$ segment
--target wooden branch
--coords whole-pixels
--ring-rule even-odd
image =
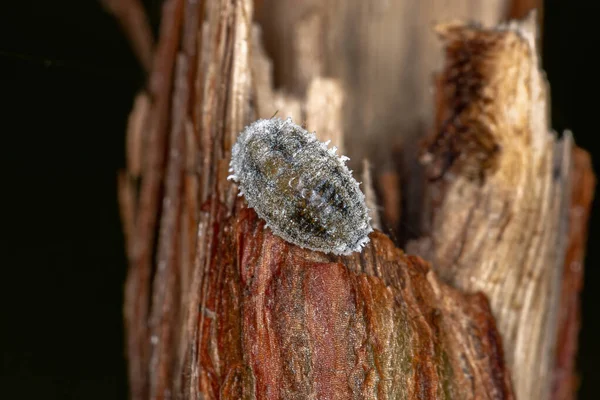
[[[128,254],[130,266],[125,293],[125,317],[128,341],[127,348],[129,363],[129,373],[132,397],[137,398],[148,398],[148,375],[151,368],[150,362],[151,352],[148,325],[149,321],[152,271],[154,244],[159,213],[159,207],[165,163],[164,155],[167,141],[167,130],[173,67],[178,44],[183,4],[181,0],[167,0],[163,7],[163,21],[152,74],[149,84],[149,89],[152,105],[144,125],[144,137],[142,141],[132,141],[143,146],[144,158],[141,177],[133,175],[136,171],[129,171],[133,178],[141,181],[136,207],[132,207],[134,214],[126,218],[136,221],[129,242]],[[137,149],[129,149],[128,154],[131,161],[131,154],[140,153]],[[130,182],[132,192],[136,191],[134,182]],[[132,210],[124,210],[124,213],[131,214]],[[129,129],[130,135],[136,129]]]
[[[363,185],[369,204],[376,205],[378,192],[370,184],[390,182],[383,214],[373,206],[375,221],[400,220],[400,198],[399,175],[392,154],[416,148],[393,146],[399,124],[384,125],[381,116],[390,115],[391,104],[379,115],[377,89],[388,102],[406,75],[387,88],[368,88],[365,80],[352,81],[375,65],[392,39],[379,43],[377,34],[365,25],[360,29],[376,47],[352,59],[347,50],[335,61],[335,44],[357,39],[352,22],[360,17],[351,7],[342,12],[327,4],[303,1],[286,20],[292,36],[265,34],[266,41],[293,38],[286,66],[294,73],[280,75],[263,48],[261,29],[253,24],[253,3],[249,0],[167,0],[148,93],[139,95],[128,129],[128,170],[119,176],[120,196],[130,264],[126,288],[125,311],[131,393],[132,399],[305,399],[309,398],[510,399],[519,394],[549,389],[554,334],[544,335],[543,326],[556,330],[556,316],[543,313],[558,303],[559,273],[564,258],[571,149],[568,135],[560,147],[546,129],[544,91],[528,27],[514,25],[491,30],[446,24],[447,58],[453,66],[462,44],[477,42],[466,57],[491,47],[471,70],[482,75],[454,86],[454,65],[442,80],[440,119],[459,114],[466,131],[453,118],[455,131],[439,128],[441,146],[431,148],[431,159],[443,180],[428,185],[429,234],[413,247],[431,259],[442,280],[420,257],[404,255],[383,233],[376,231],[364,251],[342,258],[298,248],[273,235],[227,180],[231,147],[242,128],[259,116],[269,118],[278,110],[350,152],[356,151],[355,164],[361,166],[371,150],[355,151],[369,141],[388,148],[372,172],[365,166]],[[496,263],[494,273],[531,273],[530,287],[504,286],[497,280],[468,281],[468,270],[475,274],[489,262]],[[501,289],[522,303],[519,318],[530,318],[529,331],[502,312]],[[539,354],[539,371],[517,359],[516,343],[531,343],[532,354]],[[493,99],[466,96],[467,104],[460,110],[453,99],[472,83]],[[502,244],[472,240],[486,223]],[[376,18],[392,21],[383,4],[375,4],[364,24]],[[393,53],[383,70],[383,82],[398,72],[390,63],[406,52]],[[528,248],[540,252],[528,256],[517,237],[518,232],[531,239]],[[462,152],[455,163],[444,164],[445,149]],[[564,308],[571,309],[575,290],[566,289]],[[503,343],[507,346],[513,376],[505,363]],[[572,355],[572,334],[566,336],[566,354]],[[498,220],[488,222],[489,210],[497,210]],[[571,235],[575,248],[584,238]],[[524,294],[545,289],[538,297]],[[587,196],[576,202],[585,208]],[[555,368],[571,368],[567,361]]]

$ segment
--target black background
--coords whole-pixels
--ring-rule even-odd
[[[0,243],[0,351],[3,359],[0,377],[0,397],[8,399],[118,399],[127,397],[127,384],[123,344],[122,295],[126,268],[116,191],[116,171],[124,166],[124,131],[134,94],[143,85],[145,77],[115,21],[94,1],[3,2],[0,12],[0,196],[2,236]],[[599,22],[600,4],[594,1],[558,1],[546,1],[545,12],[543,60],[552,88],[553,127],[558,130],[572,129],[578,144],[592,153],[598,166],[600,158],[599,129],[600,113],[597,53],[600,48]],[[600,398],[594,389],[600,330],[596,315],[600,300],[600,271],[595,266],[600,256],[600,215],[596,200],[591,222],[583,299],[584,318],[578,363],[582,378],[580,399]],[[160,0],[146,0],[155,33],[160,12]]]

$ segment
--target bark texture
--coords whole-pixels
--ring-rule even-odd
[[[584,258],[587,239],[587,226],[591,209],[596,182],[589,153],[579,148],[574,148],[571,157],[572,161],[571,178],[571,192],[569,212],[569,228],[564,266],[561,284],[560,305],[557,318],[558,333],[555,354],[552,393],[552,399],[561,400],[575,399],[579,382],[575,364],[578,347],[578,336],[581,323],[581,311],[580,296],[583,284],[584,272]]]
[[[411,51],[393,49],[399,6],[422,54],[441,59],[418,31],[422,26],[410,19],[415,13],[403,2],[360,3],[362,14],[348,2],[282,2],[238,0],[166,0],[147,91],[137,97],[127,132],[128,166],[118,179],[130,267],[126,287],[125,313],[131,394],[132,399],[480,399],[549,398],[550,392],[572,394],[572,373],[577,320],[558,333],[557,321],[572,318],[580,285],[586,215],[594,183],[589,164],[567,134],[558,145],[547,127],[545,82],[538,67],[533,26],[523,23],[487,29],[452,22],[438,29],[446,49],[446,67],[439,78],[435,114],[425,92],[433,62],[418,59],[424,67],[402,72]],[[273,235],[227,179],[232,145],[243,128],[255,119],[272,117],[275,112],[300,124],[353,157],[376,228],[413,220],[424,236],[410,245],[418,256],[408,256],[378,230],[362,253],[334,256],[298,248]],[[434,136],[428,143],[429,182],[416,162],[417,138],[430,130],[420,127],[432,113]],[[493,7],[475,7],[495,24],[507,6],[495,1]],[[419,6],[420,20],[430,20],[426,6]],[[416,171],[408,191],[402,177]],[[253,21],[257,4],[262,28]],[[480,15],[466,7],[465,17]]]

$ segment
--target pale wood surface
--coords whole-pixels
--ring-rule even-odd
[[[481,291],[489,297],[502,337],[518,398],[549,398],[553,374],[561,280],[568,232],[572,139],[568,131],[559,141],[548,125],[548,102],[547,83],[540,69],[536,41],[537,28],[534,14],[527,19],[494,29],[485,29],[458,23],[441,25],[438,30],[446,45],[447,62],[440,83],[442,113],[437,136],[433,139],[428,156],[434,174],[442,177],[427,185],[426,200],[430,214],[425,216],[429,233],[408,249],[432,261],[434,268],[445,281],[468,292]],[[454,157],[453,165],[445,164],[448,157]]]

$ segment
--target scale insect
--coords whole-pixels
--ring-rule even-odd
[[[290,243],[313,250],[340,255],[347,255],[360,250],[369,240],[368,236],[372,229],[364,195],[345,164],[347,157],[335,155],[337,149],[317,140],[314,133],[309,132],[292,122],[291,117],[284,121],[278,118],[258,120],[246,127],[240,135],[232,150],[229,179],[238,183],[240,193],[274,233]]]

